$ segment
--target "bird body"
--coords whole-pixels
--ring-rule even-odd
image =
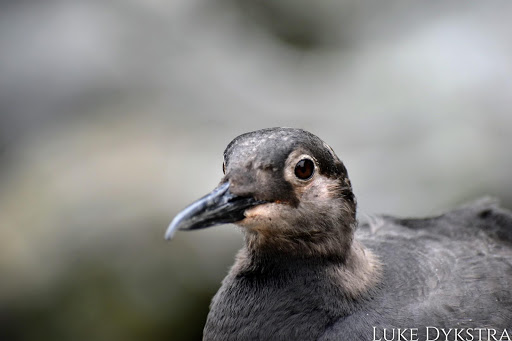
[[[359,225],[355,217],[356,203],[346,169],[332,149],[316,136],[300,129],[273,128],[242,135],[231,142],[225,152],[225,175],[218,188],[185,210],[173,220],[168,230],[168,238],[179,228],[188,229],[202,228],[221,223],[234,222],[244,230],[244,245],[237,255],[235,263],[212,301],[204,332],[204,340],[380,340],[428,340],[441,331],[451,333],[450,341],[466,335],[465,340],[478,340],[482,328],[494,331],[495,339],[506,334],[512,339],[512,213],[500,207],[491,199],[484,199],[435,217],[419,219],[404,219],[387,216],[381,216]]]
[[[482,200],[436,217],[423,219],[400,219],[381,216],[378,225],[361,224],[355,236],[365,247],[365,253],[376,255],[370,261],[379,264],[378,282],[369,286],[367,291],[353,295],[344,280],[353,273],[345,273],[346,263],[331,262],[327,260],[293,261],[262,262],[259,256],[249,256],[246,248],[241,250],[233,267],[213,300],[205,331],[205,339],[218,340],[341,340],[369,340],[373,340],[374,327],[378,330],[406,327],[418,329],[418,340],[426,340],[427,327],[444,328],[512,328],[512,228],[511,213],[497,207],[493,201]],[[360,285],[365,280],[360,278],[355,285]]]

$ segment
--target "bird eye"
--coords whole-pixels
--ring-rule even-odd
[[[296,177],[302,180],[306,180],[312,177],[314,170],[314,164],[312,160],[308,159],[302,159],[296,164],[295,169],[295,173]]]
[[[226,172],[226,168],[225,163],[224,161],[222,167],[223,172],[224,176]]]

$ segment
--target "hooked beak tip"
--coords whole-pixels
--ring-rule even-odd
[[[170,240],[173,238],[175,232],[173,226],[172,222],[168,227],[165,233],[165,239],[169,241]]]
[[[176,231],[183,222],[186,222],[187,214],[187,210],[183,210],[185,211],[180,212],[171,222],[167,228],[166,232],[165,233],[165,239],[170,241],[173,237]]]

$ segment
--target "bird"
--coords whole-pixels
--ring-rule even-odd
[[[232,222],[241,228],[244,238],[243,246],[237,254],[233,265],[212,300],[203,333],[203,340],[374,340],[512,340],[512,212],[500,206],[496,199],[482,198],[433,217],[405,218],[377,214],[361,224],[356,216],[357,203],[346,167],[331,147],[314,134],[302,129],[277,127],[248,132],[233,139],[224,150],[223,176],[218,186],[211,192],[187,207],[174,218],[165,233],[166,239],[171,239],[177,230],[194,230]]]

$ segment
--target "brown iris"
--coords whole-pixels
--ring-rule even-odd
[[[312,177],[314,170],[314,164],[312,160],[308,159],[302,159],[296,164],[295,169],[295,174],[298,178],[302,180],[306,180]]]

